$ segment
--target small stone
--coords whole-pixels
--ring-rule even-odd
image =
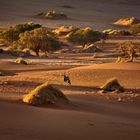
[[[119,102],[123,101],[122,100],[119,96],[118,101]]]

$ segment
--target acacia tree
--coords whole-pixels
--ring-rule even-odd
[[[85,44],[90,43],[95,43],[96,41],[100,41],[101,37],[101,33],[97,31],[93,31],[91,28],[87,27],[88,28],[83,28],[75,30],[69,33],[66,38],[67,38],[67,40],[73,43],[81,45],[82,45],[84,48]]]
[[[118,48],[120,55],[121,53],[121,58],[125,58],[123,59],[128,60],[132,62],[133,62],[135,56],[139,49],[138,49],[134,43],[130,41],[127,41],[119,44],[119,50]]]
[[[20,35],[20,37],[19,42],[23,44],[22,45],[26,48],[28,48],[35,52],[37,56],[39,56],[39,52],[40,50],[46,53],[47,52],[55,51],[61,48],[59,41],[58,41],[50,35],[49,35],[45,29],[41,28],[37,29],[31,31],[27,31],[24,33]]]
[[[29,31],[33,30],[37,28],[40,28],[41,26],[42,25],[31,22],[27,22],[29,23],[20,24],[13,26],[4,31],[0,34],[0,38],[7,41],[7,42],[12,43],[15,41],[19,40],[19,38],[20,34],[26,32],[24,31]]]

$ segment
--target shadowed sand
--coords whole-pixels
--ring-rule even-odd
[[[43,71],[39,64],[31,68],[31,65],[17,65],[13,63],[9,62],[1,62],[0,69],[6,70],[9,66],[9,71],[17,74],[11,78],[11,76],[1,77],[1,81],[7,81],[7,83],[2,85],[0,100],[1,98],[0,107],[0,125],[1,123],[0,132],[0,139],[11,140],[11,139],[18,140],[44,140],[42,139],[56,140],[60,139],[63,140],[67,139],[68,140],[74,139],[75,140],[79,139],[83,140],[87,139],[90,140],[94,139],[98,140],[105,139],[105,140],[112,139],[116,140],[121,139],[133,140],[131,139],[140,140],[140,133],[139,135],[140,128],[140,118],[139,105],[140,98],[139,93],[139,89],[135,90],[137,98],[133,98],[128,94],[129,90],[122,94],[115,94],[102,96],[97,94],[98,90],[95,86],[99,86],[103,83],[101,82],[106,80],[106,74],[109,78],[114,71],[123,84],[127,87],[132,87],[139,86],[139,74],[140,70],[139,63],[107,64],[89,66],[83,67],[73,68],[65,71],[71,75],[73,86],[68,86],[64,85],[62,81],[63,77],[57,75],[61,75],[64,71],[60,70],[54,71],[48,71],[48,67],[44,65]],[[68,104],[62,103],[57,106],[51,106],[40,108],[25,105],[20,101],[23,95],[28,92],[41,83],[47,81],[49,79],[56,82],[56,87],[61,89],[71,102]],[[82,73],[85,73],[85,69],[86,71],[85,80],[82,76]],[[122,98],[124,100],[122,102],[118,102],[118,98]],[[130,72],[134,75],[130,78],[128,78],[128,74],[130,77]],[[92,80],[92,85],[87,84]],[[78,84],[78,78],[81,78],[81,80]],[[77,76],[80,72],[81,75]],[[95,77],[92,79],[92,75]],[[99,78],[101,75],[102,79]],[[126,79],[128,81],[125,83]]]
[[[0,131],[0,139],[10,140],[12,139],[16,140],[20,139],[21,140],[41,140],[45,139],[54,140],[60,139],[65,140],[65,139],[69,140],[74,139],[74,140],[79,139],[83,140],[85,139],[92,140],[93,138],[97,140],[106,139],[104,140],[112,139],[116,140],[121,139],[133,140],[131,139],[139,140],[140,136],[139,132],[140,130],[140,126],[139,119],[127,118],[120,117],[119,114],[115,116],[109,116],[104,114],[104,111],[100,114],[92,112],[93,113],[80,111],[81,112],[64,110],[47,109],[31,107],[24,105],[20,104],[0,102],[0,111],[1,117],[0,122],[1,126]],[[127,112],[132,111],[131,109]],[[140,117],[140,114],[137,115]]]

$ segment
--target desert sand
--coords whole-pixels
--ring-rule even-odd
[[[67,70],[60,70],[54,71],[50,70],[46,65],[43,70],[40,66],[32,67],[34,66],[23,66],[25,65],[17,66],[18,65],[10,62],[1,62],[0,68],[10,73],[14,73],[16,76],[11,76],[1,77],[1,82],[0,86],[1,92],[0,112],[1,116],[0,119],[1,125],[0,138],[8,140],[15,139],[15,140],[22,139],[32,140],[33,139],[37,139],[43,140],[44,138],[52,140],[59,139],[87,139],[91,140],[93,138],[97,140],[106,139],[124,139],[130,140],[134,139],[139,140],[140,136],[139,132],[140,130],[140,120],[139,122],[140,114],[139,109],[140,91],[139,87],[140,71],[139,63],[127,64],[100,64],[93,66],[85,66],[71,69]],[[39,107],[33,107],[23,104],[21,100],[24,94],[27,93],[41,83],[45,82],[48,80],[55,84],[55,86],[63,91],[70,101],[70,104],[61,103],[56,106],[44,106],[43,108]],[[127,89],[125,93],[117,94],[114,93],[112,94],[101,95],[97,94],[99,86],[104,82],[107,77],[112,77],[112,75],[118,77],[121,82]],[[65,71],[70,73],[72,84],[71,86],[66,86],[63,82],[61,74]],[[82,77],[86,70],[87,74]],[[105,80],[102,81],[101,77]],[[81,82],[78,82],[80,78]],[[92,82],[92,85],[88,84]],[[121,101],[119,100],[121,97]]]
[[[0,4],[0,10],[1,8],[0,17],[0,25],[9,25],[30,21],[38,22],[48,27],[56,27],[58,26],[68,24],[66,25],[85,26],[90,26],[97,29],[111,28],[112,26],[111,24],[117,20],[117,19],[131,17],[135,17],[140,18],[139,14],[140,10],[140,2],[136,0],[117,0],[119,1],[111,0],[80,0],[78,1],[74,0],[70,1],[64,0],[34,0],[35,1],[29,0],[31,1],[25,0],[8,0],[6,1],[1,1]],[[41,12],[46,11],[48,10],[55,10],[59,12],[63,12],[67,14],[70,18],[70,20],[61,20],[61,22],[49,20],[40,19],[34,18],[34,16]],[[74,8],[64,8],[63,5],[69,5],[73,7]]]
[[[140,140],[140,55],[135,59],[133,63],[116,63],[118,52],[116,51],[117,43],[128,40],[135,40],[139,47],[140,39],[139,37],[130,36],[126,37],[111,38],[107,39],[103,47],[103,51],[98,53],[72,53],[74,52],[62,53],[58,52],[52,54],[48,57],[40,56],[42,57],[30,56],[25,58],[29,64],[27,65],[17,64],[14,62],[17,57],[9,54],[0,53],[0,72],[4,72],[5,76],[0,76],[0,140],[81,140]],[[78,0],[80,1],[74,0],[69,1],[65,0],[7,0],[3,1],[0,1],[0,29],[23,22],[31,21],[40,23],[44,26],[54,28],[61,25],[88,26],[98,29],[115,28],[112,24],[115,20],[124,17],[135,17],[140,18],[140,2],[135,0]],[[41,107],[30,106],[23,103],[22,100],[23,96],[39,85],[47,81],[60,90],[65,94],[69,101],[69,103],[60,102],[56,105],[45,105]],[[125,93],[119,93],[113,92],[105,94],[99,94],[100,88],[108,79],[113,77],[116,77],[125,89]],[[43,11],[50,10],[54,10],[65,13],[71,18],[67,20],[49,20],[38,18],[35,15]],[[70,77],[72,85],[67,85],[63,80],[63,75],[67,73]],[[72,50],[77,50],[81,48],[81,46],[70,46]],[[73,8],[64,8],[64,5],[69,5]]]

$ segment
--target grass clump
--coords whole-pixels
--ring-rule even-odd
[[[27,65],[28,63],[22,58],[17,58],[15,61],[16,63],[21,64]]]
[[[48,19],[54,20],[67,19],[68,18],[67,15],[62,12],[57,12],[53,10],[51,10],[51,11],[39,13],[37,16]]]
[[[23,98],[23,102],[29,104],[29,105],[38,106],[50,103],[54,103],[53,104],[60,99],[65,100],[67,100],[66,96],[59,90],[55,88],[51,85],[47,83],[43,84],[39,86],[33,90]]]
[[[127,30],[118,30],[110,29],[106,29],[108,30],[104,30],[103,33],[104,33],[111,36],[127,36],[132,34]]]
[[[113,23],[114,25],[125,26],[129,26],[140,23],[140,20],[134,17],[129,17],[131,18],[124,18],[120,19]]]
[[[71,26],[61,26],[52,31],[55,35],[61,36],[62,35],[66,35],[76,29],[75,27]]]
[[[102,91],[105,92],[114,92],[112,91],[119,92],[124,92],[124,89],[120,84],[117,78],[112,78],[108,80],[107,81],[101,88]]]
[[[83,47],[85,48],[82,48],[82,50],[79,51],[85,53],[90,53],[101,52],[102,51],[100,47],[93,44],[87,44]]]

